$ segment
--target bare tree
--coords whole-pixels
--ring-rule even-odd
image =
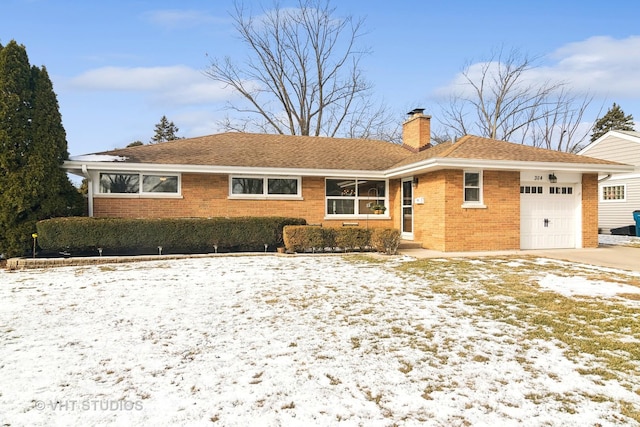
[[[580,135],[579,128],[582,117],[592,98],[588,96],[582,99],[569,93],[567,83],[548,80],[541,81],[531,78],[536,68],[537,58],[522,54],[514,49],[506,53],[502,49],[494,53],[487,60],[475,65],[467,65],[461,73],[463,91],[451,95],[448,105],[442,108],[441,123],[459,135],[470,134],[477,134],[481,136],[565,151],[574,151],[578,144],[586,135]]]
[[[593,99],[590,95],[577,97],[562,89],[554,100],[550,102],[539,120],[531,123],[532,131],[528,142],[533,146],[573,153],[578,152],[581,148],[581,144],[587,137],[592,128],[581,126],[585,111]]]
[[[228,57],[221,60],[213,58],[205,75],[230,87],[240,94],[244,102],[227,106],[244,118],[227,118],[221,125],[227,130],[245,131],[255,129],[263,132],[299,135],[364,137],[385,129],[391,120],[384,107],[374,107],[371,95],[371,85],[362,75],[360,60],[367,50],[358,50],[356,44],[362,36],[363,21],[349,16],[342,18],[335,17],[329,0],[298,0],[298,8],[282,8],[278,3],[258,17],[247,13],[243,5],[236,3],[233,19],[241,40],[249,47],[249,56],[241,66]]]

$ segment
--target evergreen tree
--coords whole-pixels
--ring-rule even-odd
[[[172,121],[170,123],[166,116],[163,115],[159,123],[155,125],[155,135],[151,138],[150,143],[157,143],[171,141],[176,140],[181,138],[176,135],[179,130]]]
[[[46,69],[30,66],[25,47],[12,40],[6,47],[0,46],[0,190],[0,254],[7,256],[23,255],[29,251],[36,222],[41,219],[82,213],[84,204],[82,197],[69,180],[61,165],[68,156],[66,137],[58,107],[57,99]]]
[[[625,115],[621,108],[615,102],[603,117],[596,121],[590,141],[593,142],[611,130],[634,131],[634,121],[632,115]]]

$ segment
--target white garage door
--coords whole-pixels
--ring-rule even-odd
[[[521,249],[576,248],[576,212],[577,204],[576,189],[574,185],[559,184],[534,184],[530,185],[521,185]]]

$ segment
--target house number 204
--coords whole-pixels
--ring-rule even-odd
[[[543,180],[543,176],[534,176],[534,180],[537,181],[541,181]]]

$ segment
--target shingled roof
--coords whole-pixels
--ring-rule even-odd
[[[124,157],[126,163],[137,163],[228,166],[272,168],[290,168],[382,171],[394,164],[413,155],[413,153],[399,145],[379,140],[353,139],[247,133],[223,133],[213,135],[108,151],[96,154]]]
[[[400,145],[378,140],[298,136],[248,133],[224,133],[149,145],[138,146],[96,153],[97,156],[117,156],[124,163],[168,165],[214,166],[250,168],[281,168],[317,170],[362,170],[383,172],[395,168],[401,168],[431,159],[464,160],[485,160],[490,163],[497,162],[533,162],[612,166],[621,164],[600,159],[469,135],[463,137],[456,142],[443,143],[417,153]]]
[[[447,142],[416,154],[410,158],[404,159],[394,166],[397,167],[434,158],[461,159],[471,159],[493,161],[540,162],[603,165],[619,165],[619,163],[563,152],[524,145],[470,135],[466,135],[455,142]]]

